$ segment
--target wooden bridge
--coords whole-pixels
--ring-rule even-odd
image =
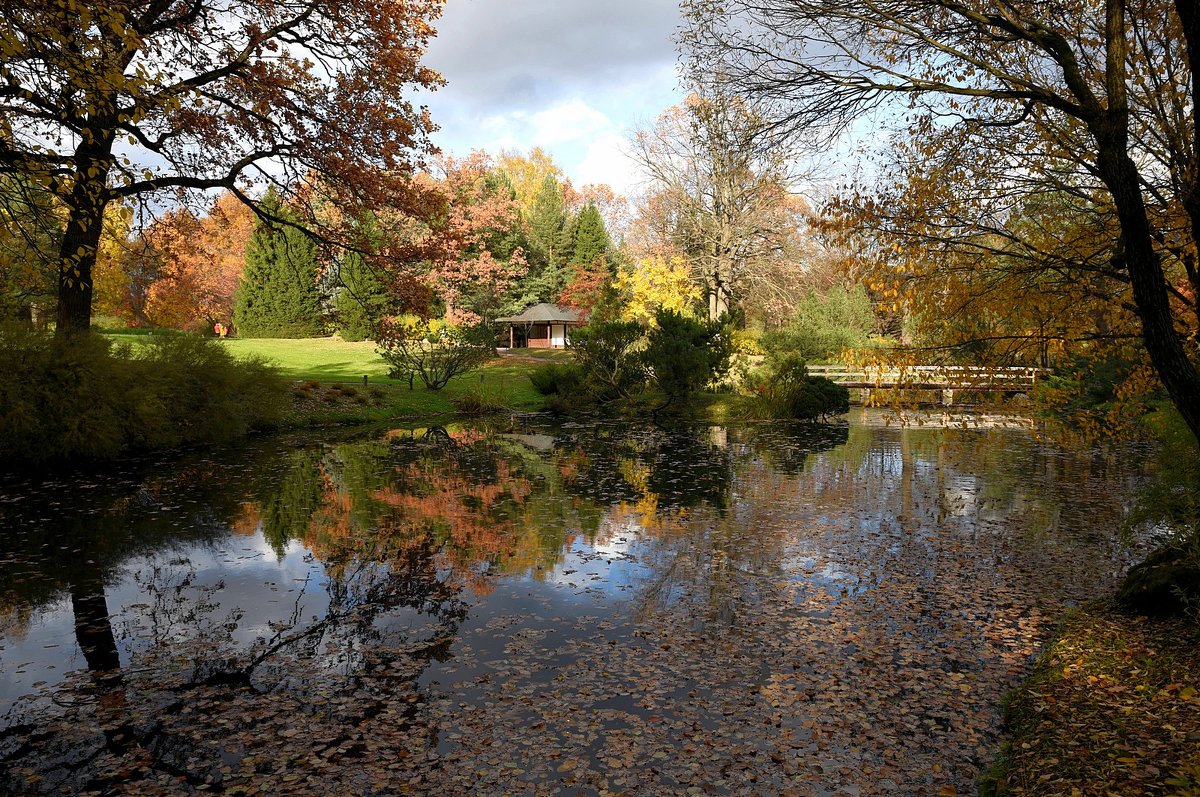
[[[949,405],[953,403],[955,392],[998,393],[1011,396],[1031,392],[1045,370],[1031,367],[1009,367],[944,365],[874,366],[856,367],[836,365],[811,365],[806,368],[811,375],[825,377],[847,388],[864,390],[868,399],[872,390],[921,390],[940,391],[943,404]]]

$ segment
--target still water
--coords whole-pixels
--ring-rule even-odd
[[[997,748],[1001,695],[1018,680],[1066,607],[1110,590],[1131,556],[1116,534],[1142,476],[1145,450],[1065,451],[1014,424],[895,425],[864,410],[840,426],[769,423],[675,428],[526,418],[500,424],[269,440],[96,474],[0,484],[0,793],[460,794],[966,794]]]

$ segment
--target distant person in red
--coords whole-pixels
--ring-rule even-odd
[[[218,337],[223,338],[227,336],[229,329],[227,326],[220,322],[217,322],[214,326],[214,332]]]

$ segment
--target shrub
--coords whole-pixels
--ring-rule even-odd
[[[183,336],[156,336],[134,352],[126,343],[115,347],[101,335],[82,335],[63,340],[28,328],[8,327],[0,329],[0,438],[6,442],[0,458],[11,463],[35,463],[69,459],[105,459],[136,451],[174,447],[182,444],[226,441],[253,429],[275,425],[282,411],[289,388],[276,372],[260,362],[236,362],[223,346],[202,338]]]
[[[481,389],[474,389],[463,394],[453,397],[451,401],[459,413],[470,416],[481,416],[506,411],[508,407],[501,397],[487,393]]]
[[[640,351],[645,330],[639,323],[628,321],[593,322],[572,332],[569,346],[582,373],[586,391],[597,400],[603,401],[630,396],[646,385],[646,369]]]
[[[530,375],[531,382],[536,390],[542,395],[567,395],[582,392],[584,384],[584,373],[581,367],[575,364],[557,364],[553,363],[538,367]]]
[[[667,397],[667,404],[684,399],[711,382],[718,375],[727,370],[732,350],[731,338],[724,324],[703,322],[669,310],[659,310],[656,314],[656,327],[651,330],[644,357],[659,387]]]
[[[435,322],[385,324],[381,327],[378,353],[390,364],[389,377],[410,380],[416,375],[429,390],[440,390],[455,376],[475,369],[495,355],[494,334],[486,324],[469,327],[444,327]]]
[[[788,417],[804,420],[824,420],[832,415],[844,413],[849,410],[849,390],[824,377],[807,375],[803,379],[791,387],[784,397],[783,409]]]
[[[808,373],[804,359],[796,350],[769,350],[763,366],[747,376],[748,387],[763,400],[767,415],[805,420],[827,419],[831,415],[843,413],[849,410],[849,390],[823,377],[813,376]]]

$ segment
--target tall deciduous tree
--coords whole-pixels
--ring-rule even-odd
[[[229,323],[232,319],[235,296],[244,267],[247,245],[258,223],[254,212],[228,191],[216,199],[205,216],[198,218],[185,208],[167,213],[146,231],[144,239],[153,249],[158,261],[158,270],[147,292],[145,311],[147,319],[158,326],[180,328],[211,328],[216,322]],[[267,203],[265,207],[273,212],[278,210],[277,205]],[[132,266],[137,260],[126,260]]]
[[[1012,193],[1030,188],[1027,175],[1056,177],[1064,168],[1076,177],[1077,196],[1094,192],[1093,205],[1110,207],[1116,230],[1107,268],[1127,283],[1145,349],[1160,380],[1194,435],[1200,440],[1200,367],[1192,329],[1183,316],[1195,316],[1200,279],[1195,252],[1200,235],[1200,107],[1200,9],[1193,0],[1105,0],[1101,3],[1045,2],[962,3],[957,0],[894,0],[890,2],[827,0],[693,0],[687,7],[696,25],[687,38],[696,69],[732,91],[775,101],[779,112],[775,122],[789,128],[841,133],[865,112],[900,97],[912,134],[948,127],[965,135],[1008,130],[1026,144],[1021,172],[1003,170],[995,176]]]
[[[251,178],[272,174],[284,186],[313,175],[340,192],[354,192],[388,204],[404,204],[405,184],[432,126],[425,109],[415,108],[404,94],[414,86],[435,87],[441,78],[419,63],[442,0],[27,0],[0,3],[0,113],[11,125],[0,134],[0,173],[33,181],[61,201],[67,218],[58,253],[58,329],[62,335],[88,328],[93,289],[92,274],[105,209],[112,201],[170,197],[173,192],[222,188],[241,191]]]
[[[774,132],[754,105],[732,96],[691,94],[684,104],[665,111],[653,129],[638,131],[633,140],[633,156],[651,181],[657,235],[691,263],[708,297],[711,320],[728,310],[741,290],[747,276],[777,258],[781,237],[791,233],[779,225],[778,208],[785,203],[792,178],[789,139]]]
[[[448,320],[468,323],[497,314],[501,294],[527,269],[524,251],[521,245],[519,208],[508,186],[499,180],[487,155],[477,152],[464,159],[445,157],[440,160],[440,175],[422,175],[422,182],[436,207],[427,219],[408,217],[391,219],[392,226],[409,230],[409,240],[400,247],[411,257],[418,257],[429,265],[424,277],[425,282],[446,305]]]
[[[538,197],[545,188],[547,179],[552,180],[559,188],[560,196],[564,176],[562,169],[553,162],[552,156],[540,147],[533,147],[527,155],[508,150],[502,151],[496,160],[497,168],[506,175],[512,185],[516,201],[523,216],[529,221],[533,218]]]

